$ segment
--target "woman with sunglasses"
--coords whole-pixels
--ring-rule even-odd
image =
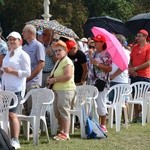
[[[48,84],[53,84],[53,86],[52,88],[55,94],[54,107],[54,111],[55,115],[58,120],[58,123],[60,128],[60,132],[55,136],[54,137],[55,140],[69,140],[70,120],[70,115],[69,110],[71,109],[75,94],[75,91],[76,87],[74,81],[74,66],[71,60],[67,55],[68,51],[66,44],[63,41],[59,40],[53,47],[54,52],[57,59],[57,61],[55,65],[53,71],[52,69],[51,75],[47,80]]]
[[[97,107],[99,118],[99,122],[101,127],[104,132],[107,132],[106,123],[106,119],[107,109],[106,104],[107,94],[109,86],[109,77],[110,79],[109,73],[112,69],[112,60],[110,54],[106,51],[107,47],[107,45],[105,37],[102,35],[98,35],[94,37],[93,38],[95,45],[95,51],[91,53],[90,58],[91,68],[89,68],[89,84],[93,85],[93,84],[99,88],[99,93],[99,95],[97,99],[96,100],[98,108]],[[102,81],[97,84],[96,84],[97,82],[95,81]],[[102,86],[102,89],[100,89],[101,88]],[[102,85],[103,83],[103,86]]]

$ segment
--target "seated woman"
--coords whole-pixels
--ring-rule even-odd
[[[53,48],[54,51],[57,59],[57,61],[51,74],[54,74],[51,76],[49,76],[47,80],[48,84],[53,84],[53,86],[52,88],[55,94],[54,107],[54,111],[55,115],[58,120],[59,128],[60,126],[60,131],[58,135],[53,138],[56,140],[69,140],[70,120],[70,116],[69,109],[71,109],[71,105],[73,101],[75,95],[75,91],[76,87],[74,81],[74,66],[71,60],[67,55],[68,51],[66,44],[63,41],[59,40],[55,45]]]

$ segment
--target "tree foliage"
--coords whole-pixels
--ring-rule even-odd
[[[66,27],[72,28],[81,38],[83,35],[82,26],[89,17],[107,15],[120,19],[124,21],[128,20],[131,17],[136,14],[144,11],[148,12],[150,7],[150,1],[148,0],[50,0],[51,4],[50,5],[50,14],[52,14],[52,18],[50,19],[55,19],[62,24],[68,26]],[[43,10],[43,1],[45,0],[0,0],[0,21],[4,30],[6,35],[12,31],[14,30],[20,32],[21,34],[22,29],[27,21],[31,21],[30,20],[42,18]],[[3,4],[2,6],[2,2],[4,2]]]

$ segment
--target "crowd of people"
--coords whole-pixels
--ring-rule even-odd
[[[143,29],[138,32],[136,38],[135,37],[136,44],[129,48],[126,44],[127,42],[124,36],[119,34],[115,35],[118,40],[121,44],[123,50],[127,56],[129,67],[123,71],[114,63],[107,49],[107,42],[106,37],[100,34],[94,37],[86,38],[82,38],[79,42],[74,39],[58,35],[51,29],[45,28],[42,32],[38,33],[33,25],[27,24],[22,31],[22,37],[18,32],[12,31],[7,37],[8,42],[6,43],[2,38],[2,30],[0,27],[0,56],[1,76],[0,80],[2,89],[13,92],[17,95],[19,102],[29,90],[42,87],[51,88],[54,92],[55,96],[54,103],[54,113],[58,121],[59,127],[59,133],[53,138],[56,140],[66,140],[70,139],[69,135],[70,127],[70,118],[69,109],[73,108],[75,97],[76,86],[83,85],[83,84],[94,85],[97,79],[100,79],[106,82],[104,89],[100,91],[96,101],[98,106],[97,110],[99,117],[99,123],[103,131],[107,133],[106,122],[107,109],[106,104],[107,94],[110,86],[122,83],[126,84],[131,82],[132,83],[140,81],[150,82],[150,45],[147,40],[149,33]],[[18,106],[9,111],[9,115],[11,135],[11,143],[16,149],[20,148],[19,136],[20,130],[20,124],[16,113]],[[30,114],[32,106],[32,98],[28,99],[24,105],[23,113],[26,115]],[[135,119],[138,119],[141,110],[138,104],[135,107]],[[113,91],[109,96],[109,100],[112,101],[113,97]],[[27,43],[23,46],[23,39]]]

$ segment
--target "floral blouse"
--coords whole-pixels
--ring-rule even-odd
[[[89,66],[88,79],[87,83],[91,85],[94,85],[96,80],[99,79],[103,80],[107,82],[107,87],[109,87],[109,74],[108,72],[104,72],[104,71],[98,68],[92,64],[91,65],[90,60],[88,66]],[[107,65],[112,65],[112,59],[109,53],[105,50],[100,53],[94,52],[92,56],[93,58],[94,59],[95,59],[100,63]]]

